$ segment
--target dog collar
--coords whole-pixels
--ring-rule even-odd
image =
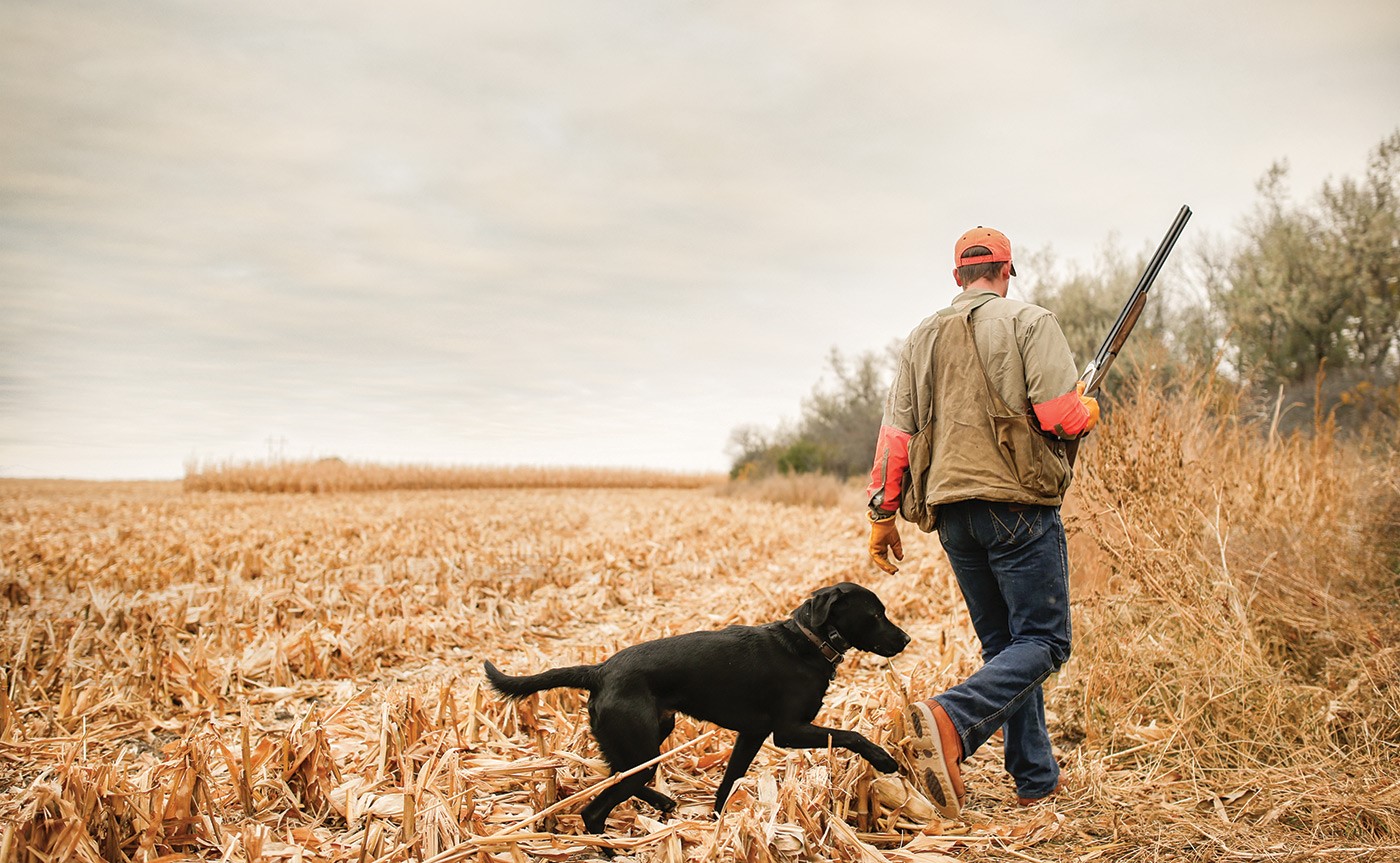
[[[792,620],[801,632],[813,645],[817,647],[825,658],[836,668],[844,659],[843,653],[839,651],[828,642],[822,639],[794,617]]]

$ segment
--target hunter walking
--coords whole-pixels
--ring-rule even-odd
[[[1005,768],[1014,779],[1018,803],[1032,806],[1059,791],[1060,774],[1046,726],[1042,684],[1070,655],[1071,635],[1067,549],[1059,508],[1072,476],[1065,443],[1087,434],[1099,420],[1098,401],[1084,395],[1072,355],[1057,319],[1046,309],[1005,297],[1015,271],[1009,239],[997,230],[980,227],[967,231],[954,245],[954,278],[961,291],[950,306],[922,321],[907,338],[884,409],[868,492],[871,533],[868,550],[877,565],[892,574],[903,554],[895,515],[939,533],[982,647],[984,665],[964,682],[910,707],[907,717],[915,770],[944,817],[957,815],[965,795],[960,763],[1004,727]]]

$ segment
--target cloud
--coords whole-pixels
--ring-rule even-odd
[[[127,4],[101,1],[79,5],[18,2],[0,7],[0,116],[0,263],[0,472],[175,473],[185,455],[262,455],[271,439],[320,454],[465,462],[566,461],[718,468],[729,428],[793,415],[833,344],[849,352],[883,347],[947,298],[950,241],[972,223],[999,225],[1025,250],[1047,247],[1084,259],[1115,229],[1129,244],[1155,240],[1184,199],[1196,208],[1193,231],[1225,231],[1250,203],[1254,180],[1274,158],[1290,158],[1301,188],[1355,168],[1399,115],[1400,17],[1388,4],[1184,4],[1149,8],[1097,2],[1067,7],[1028,3],[973,9],[904,1],[870,9],[826,0],[801,4],[457,3]]]

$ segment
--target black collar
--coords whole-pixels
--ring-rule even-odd
[[[792,620],[799,630],[822,654],[832,665],[834,670],[844,659],[843,653],[844,648],[839,650],[828,641],[821,638],[794,616]],[[838,634],[832,633],[832,640],[845,641]]]

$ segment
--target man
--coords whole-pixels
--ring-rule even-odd
[[[925,319],[908,337],[886,402],[869,487],[870,555],[889,574],[904,554],[894,517],[900,512],[926,530],[936,529],[952,566],[982,648],[984,666],[963,682],[908,709],[913,765],[941,814],[951,818],[960,811],[965,793],[959,764],[1000,728],[1004,728],[1005,768],[1015,781],[1018,804],[1031,806],[1058,792],[1061,780],[1045,721],[1042,684],[1069,656],[1071,634],[1066,541],[1058,509],[1071,477],[1063,441],[1085,436],[1099,420],[1097,400],[1083,396],[1072,354],[1054,315],[1041,307],[1005,298],[1014,269],[1010,242],[1001,232],[980,226],[965,233],[955,244],[954,279],[962,289],[951,307]]]

